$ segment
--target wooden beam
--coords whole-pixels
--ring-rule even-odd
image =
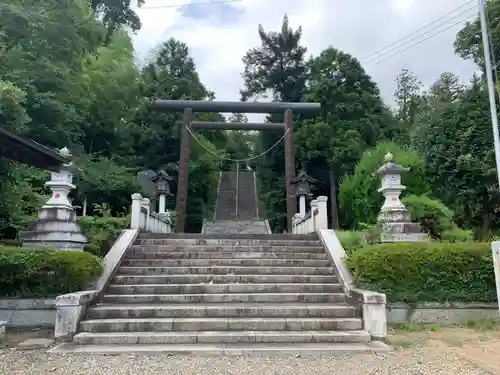
[[[249,123],[213,122],[193,121],[191,124],[191,128],[194,130],[244,130],[248,131],[253,130],[268,130],[277,129],[284,130],[286,124],[282,123]]]
[[[286,110],[289,109],[298,114],[308,114],[312,115],[320,113],[321,103],[281,102],[231,102],[198,100],[157,100],[149,106],[152,111],[167,112],[180,112],[189,107],[194,112],[207,112],[230,113],[261,113],[265,114],[278,113],[282,113]]]

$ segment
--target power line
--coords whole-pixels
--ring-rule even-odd
[[[147,10],[154,9],[175,8],[182,8],[192,6],[214,5],[221,4],[239,2],[243,1],[241,0],[216,0],[212,1],[204,2],[189,3],[173,5],[163,5],[144,7],[134,7],[130,9],[137,10]]]
[[[470,0],[465,3],[440,17],[418,29],[407,35],[393,42],[362,59],[365,60],[370,60],[378,58],[382,56],[374,57],[382,52],[386,51],[383,55],[387,53],[387,49],[395,45],[420,32],[437,23],[450,15],[454,13],[458,10],[463,8],[472,2],[474,0]],[[434,30],[438,28],[445,23],[440,23],[438,26],[410,40],[405,42],[404,44],[414,40],[419,37],[424,36],[429,32]],[[477,7],[477,5],[472,6],[449,20],[448,21],[455,19],[461,15]]]
[[[463,22],[471,19],[477,15],[470,16],[465,18],[443,29],[438,32],[433,34],[428,37],[413,44],[403,49],[380,60],[373,62],[369,62],[368,64],[372,63],[373,65],[377,65],[383,62],[404,52],[425,42],[429,40],[458,25],[463,23]]]
[[[377,65],[382,63],[387,60],[398,55],[431,39],[456,26],[461,24],[465,21],[469,20],[477,16],[475,15],[467,17],[466,18],[459,21],[438,32],[431,35],[426,38],[421,40],[416,43],[412,44],[405,48],[390,55],[383,59],[373,62],[369,62],[368,64],[372,63],[373,65]]]

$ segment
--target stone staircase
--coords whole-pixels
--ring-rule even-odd
[[[223,221],[205,222],[203,230],[205,234],[268,234],[268,229],[264,220],[251,220],[247,221]]]
[[[237,185],[238,173],[234,171],[223,171],[221,174],[218,190],[217,202],[214,219],[216,221],[220,220],[224,221],[236,219],[236,193]]]
[[[255,173],[252,171],[240,171],[238,175],[237,215],[237,220],[254,220],[258,219],[257,205],[256,188]]]
[[[330,355],[383,350],[387,348],[384,344],[371,341],[370,335],[364,331],[358,308],[348,304],[325,252],[316,235],[275,235],[271,234],[211,235],[182,234],[162,236],[142,233],[128,251],[122,265],[105,291],[100,303],[88,309],[78,334],[74,338],[73,351],[89,353],[161,353],[207,355],[266,355],[325,354]]]

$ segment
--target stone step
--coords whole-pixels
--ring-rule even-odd
[[[167,238],[147,238],[139,237],[134,244],[141,245],[166,245],[189,246],[202,245],[215,246],[219,246],[223,245],[228,246],[287,246],[297,247],[302,246],[306,247],[317,246],[321,246],[321,242],[317,240],[292,240],[288,239],[278,240],[256,239],[233,239],[229,238],[225,239],[189,239]]]
[[[242,266],[222,266],[200,267],[182,267],[178,266],[168,267],[137,267],[121,266],[118,271],[118,275],[145,275],[149,276],[156,275],[171,275],[192,274],[203,275],[207,274],[214,275],[266,275],[270,274],[275,275],[334,275],[334,270],[330,267],[284,267]]]
[[[175,245],[134,245],[130,248],[131,252],[185,252],[183,251],[192,252],[248,252],[253,253],[253,252],[276,253],[280,252],[291,253],[295,252],[306,253],[325,253],[324,247],[318,246],[258,246],[260,245],[255,246],[251,245],[247,246],[217,245],[181,245],[183,246]]]
[[[313,303],[341,303],[345,302],[345,295],[342,293],[261,293],[233,294],[147,294],[141,295],[137,294],[125,295],[118,295],[105,294],[103,297],[103,303],[140,304],[154,303],[158,304],[167,303],[171,304],[194,303],[247,303],[251,302],[256,303],[288,303],[292,302]]]
[[[144,284],[198,284],[202,283],[213,284],[242,283],[330,283],[334,283],[337,281],[335,276],[331,275],[274,275],[270,274],[262,275],[223,275],[205,274],[201,275],[191,274],[185,274],[181,275],[118,275],[113,278],[113,284],[137,285]]]
[[[268,331],[329,331],[362,330],[362,321],[358,318],[245,318],[213,318],[149,318],[99,319],[84,320],[80,324],[80,328],[82,332],[132,332],[155,331]]]
[[[280,259],[303,259],[324,260],[328,260],[326,253],[318,253],[286,252],[279,252],[275,253],[269,252],[233,252],[229,251],[223,252],[190,252],[186,251],[180,252],[157,252],[153,250],[149,251],[137,251],[133,252],[129,250],[126,256],[127,259],[173,259],[177,260],[184,259],[267,259],[271,258]]]
[[[281,234],[277,233],[255,234],[246,234],[242,235],[238,234],[216,234],[194,233],[180,233],[158,234],[144,232],[140,232],[138,236],[139,239],[188,239],[195,240],[218,239],[226,240],[227,239],[240,239],[247,240],[251,239],[264,240],[283,240],[294,241],[298,240],[313,241],[318,241],[319,239],[317,233],[303,234]],[[238,223],[245,224],[250,224],[250,221],[238,221]],[[227,223],[233,223],[236,221],[230,220],[224,222]],[[216,221],[220,223],[225,221]]]
[[[147,259],[125,259],[122,264],[122,266],[129,267],[187,267],[232,266],[249,266],[268,267],[329,267],[330,263],[328,259],[323,260],[305,259],[223,259],[154,259],[151,258]]]
[[[378,341],[373,341],[366,343],[335,343],[331,344],[325,343],[272,344],[268,343],[232,344],[207,344],[135,345],[75,345],[71,343],[64,343],[49,350],[49,354],[98,355],[151,355],[189,355],[211,357],[227,357],[244,356],[267,357],[271,358],[280,356],[287,357],[294,357],[299,356],[316,358],[320,356],[326,356],[340,359],[358,354],[385,353],[391,350],[390,346]]]
[[[294,283],[279,284],[275,282],[266,284],[175,284],[121,285],[113,284],[109,285],[106,294],[118,294],[122,295],[139,294],[213,294],[244,294],[249,293],[253,294],[264,293],[339,293],[343,292],[341,286],[337,283],[308,284]]]
[[[139,344],[143,345],[158,344],[231,344],[254,343],[367,343],[370,341],[370,336],[367,332],[361,331],[181,331],[179,332],[174,331],[170,332],[81,332],[74,337],[74,344],[79,345],[130,345]]]
[[[346,318],[355,317],[355,311],[354,307],[348,305],[334,304],[306,304],[302,303],[290,304],[281,304],[277,305],[272,303],[264,304],[250,303],[246,304],[238,303],[229,303],[207,304],[196,304],[160,305],[128,305],[102,304],[98,306],[89,308],[87,313],[88,319],[112,319],[135,318],[209,318],[213,317],[222,318],[268,318],[272,317],[287,318],[295,318],[306,317],[310,318],[319,317],[325,317]]]

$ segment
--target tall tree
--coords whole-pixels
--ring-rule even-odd
[[[160,45],[151,57],[149,63],[143,68],[141,76],[143,94],[146,98],[137,111],[134,122],[137,127],[134,137],[133,154],[138,155],[137,161],[142,167],[157,170],[168,165],[173,173],[177,172],[178,163],[180,152],[180,142],[179,138],[182,115],[178,113],[161,113],[151,112],[148,108],[148,104],[155,99],[190,99],[194,100],[213,99],[213,94],[202,83],[186,44],[174,39],[170,39]],[[190,198],[187,210],[187,231],[200,231],[203,220],[212,208],[216,181],[216,172],[219,160],[215,155],[222,153],[207,138],[214,133],[197,134],[191,142],[192,146],[189,169],[190,174],[188,192]],[[216,113],[212,119],[220,121],[224,118]]]
[[[411,132],[415,125],[415,121],[422,105],[422,95],[421,97],[422,84],[414,73],[407,69],[403,69],[396,79],[396,83],[395,100],[398,107],[397,112],[397,116],[400,122]]]
[[[294,30],[290,27],[288,18],[285,14],[280,31],[266,32],[260,24],[258,31],[261,43],[259,47],[250,49],[242,59],[245,67],[242,75],[244,80],[244,88],[241,92],[242,100],[249,100],[261,96],[266,97],[270,95],[273,101],[283,101],[296,102],[301,101],[304,94],[306,81],[307,65],[305,58],[306,48],[301,45],[302,27]],[[282,230],[286,228],[286,213],[284,171],[284,149],[282,144],[274,148],[260,160],[259,176],[264,194],[263,199],[268,210],[267,214],[276,230]],[[261,134],[257,144],[258,152],[264,152],[274,145],[284,134],[280,131],[266,131]],[[269,118],[272,122],[280,122],[284,119],[280,114]]]
[[[309,169],[313,172],[322,169],[328,171],[329,181],[329,186],[325,186],[330,192],[332,227],[338,229],[337,189],[340,178],[343,174],[352,170],[366,148],[376,144],[377,139],[383,138],[390,125],[390,114],[384,106],[377,86],[365,72],[358,60],[348,54],[331,47],[322,52],[319,56],[311,58],[308,85],[308,100],[320,102],[322,106],[321,117],[315,120],[307,121],[300,126],[298,132],[298,140],[302,159],[310,164]]]
[[[491,228],[498,225],[498,211],[500,207],[500,192],[496,178],[496,170],[491,131],[491,122],[489,118],[487,91],[481,81],[474,80],[470,87],[460,96],[459,100],[452,102],[442,109],[439,115],[430,118],[426,128],[421,134],[421,151],[426,164],[426,169],[434,194],[441,199],[455,211],[459,224],[477,228],[479,237],[483,239],[488,239]]]
[[[106,28],[105,40],[105,44],[109,43],[114,33],[124,27],[136,31],[140,29],[142,25],[140,19],[136,13],[131,7],[131,0],[87,0],[92,9],[98,18],[101,19]],[[135,2],[137,7],[141,7],[145,2],[145,0],[136,0]]]
[[[455,52],[464,59],[469,59],[473,61],[484,70],[484,57],[480,21],[478,16],[474,21],[466,23],[464,27],[459,31],[454,42]],[[500,59],[500,0],[490,0],[486,2],[486,7],[488,18],[491,46],[491,51],[493,56]]]

